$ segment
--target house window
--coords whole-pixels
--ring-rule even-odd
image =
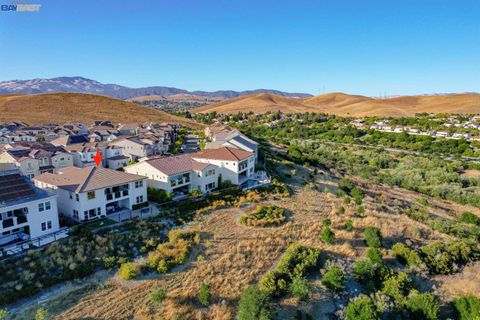
[[[73,210],[73,217],[78,220],[79,218],[79,212],[77,210]]]
[[[44,231],[51,229],[52,229],[52,221],[50,220],[46,222],[42,222],[41,225],[41,230]]]
[[[95,191],[89,191],[87,194],[87,199],[90,200],[95,199]]]
[[[136,199],[136,203],[139,204],[139,203],[143,203],[143,196],[137,196]]]
[[[50,210],[51,209],[51,205],[50,201],[49,201],[45,203],[45,210]]]
[[[139,188],[143,187],[143,180],[139,180],[141,181],[135,181],[135,188]]]
[[[79,194],[75,194],[76,196],[76,201],[79,202]]]
[[[47,229],[52,229],[52,221],[48,221],[47,224]]]
[[[44,203],[40,203],[39,202],[38,207],[39,212],[43,212],[45,209]]]
[[[73,199],[73,195],[70,191],[69,195],[70,199]]]
[[[99,206],[97,209],[97,215],[101,215],[101,209]]]

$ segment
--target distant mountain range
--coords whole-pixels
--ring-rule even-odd
[[[202,91],[189,91],[182,89],[169,87],[157,86],[138,88],[131,88],[115,84],[104,84],[97,81],[81,77],[56,77],[58,78],[44,79],[18,80],[4,81],[0,83],[0,94],[31,94],[42,93],[65,92],[73,92],[95,94],[108,96],[124,100],[142,96],[149,96],[154,95],[168,97],[173,95],[184,94],[207,97],[212,98],[212,97],[224,99],[234,98],[246,95],[265,93],[288,97],[297,97],[302,98],[311,97],[312,95],[304,93],[289,93],[276,90],[262,89],[243,91],[237,91],[227,90],[210,92]]]

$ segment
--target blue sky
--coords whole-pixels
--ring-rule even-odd
[[[0,12],[0,80],[42,78],[61,76],[82,76],[104,82],[136,87],[155,85],[173,86],[190,90],[203,90],[272,88],[286,91],[307,92],[314,94],[337,91],[374,96],[386,95],[480,91],[480,0],[442,0],[298,0],[294,1],[272,0],[159,0],[155,1],[97,0],[18,0],[17,3],[38,3],[42,5],[40,12]],[[2,0],[0,4],[8,4],[12,0]]]

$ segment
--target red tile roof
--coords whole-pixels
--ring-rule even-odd
[[[190,155],[192,158],[203,159],[221,160],[236,161],[240,161],[255,155],[254,153],[236,148],[226,147],[216,149],[205,149],[196,153]]]

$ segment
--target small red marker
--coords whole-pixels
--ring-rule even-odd
[[[102,161],[103,158],[100,152],[100,149],[98,148],[97,147],[96,152],[97,152],[95,156],[93,158],[95,162],[97,167],[99,166]]]

